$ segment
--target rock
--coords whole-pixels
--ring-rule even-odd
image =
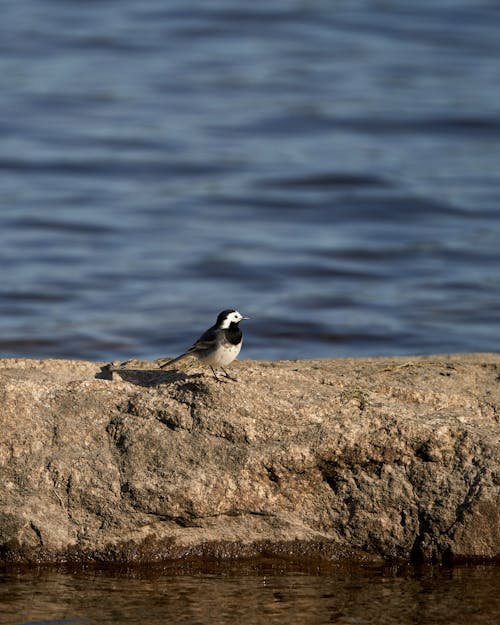
[[[0,359],[0,561],[145,561],[187,557],[241,557],[261,554],[340,559],[403,559],[444,561],[499,558],[498,440],[500,405],[500,355],[477,354],[431,357],[236,363],[232,368],[239,382],[218,383],[195,364],[188,371],[159,371],[154,363],[129,362],[121,372],[91,362]]]

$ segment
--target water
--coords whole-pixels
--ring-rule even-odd
[[[245,623],[249,625],[263,624],[318,625],[329,623],[367,625],[462,625],[491,625],[500,619],[499,585],[500,569],[486,566],[457,567],[453,569],[400,567],[390,567],[302,566],[276,562],[257,564],[211,565],[202,570],[188,566],[116,571],[103,569],[70,571],[45,569],[0,574],[0,625],[64,623],[137,625],[175,623],[183,625]]]
[[[61,357],[94,359],[153,358],[173,354],[189,346],[222,308],[235,307],[254,318],[248,325],[243,357],[265,359],[500,350],[500,37],[500,4],[487,0],[378,1],[280,0],[239,3],[230,0],[112,1],[73,3],[50,0],[42,2],[1,2],[0,43],[0,267],[0,356]]]

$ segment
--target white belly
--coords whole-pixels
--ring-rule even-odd
[[[207,355],[200,353],[196,354],[201,363],[208,365],[223,367],[228,366],[238,355],[241,349],[241,342],[237,345],[227,344],[220,347],[215,351]]]

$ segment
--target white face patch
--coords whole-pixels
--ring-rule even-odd
[[[234,322],[235,323],[237,323],[241,321],[244,317],[238,311],[234,311],[228,314],[228,315],[224,320],[221,325],[221,329],[225,329],[229,328],[230,324]]]

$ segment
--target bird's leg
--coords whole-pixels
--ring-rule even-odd
[[[210,364],[210,367],[214,376],[215,380],[220,383],[222,383],[222,380],[218,377],[216,372],[212,366]]]
[[[227,378],[233,381],[237,381],[237,378],[234,377],[228,374],[228,373],[222,366],[221,368]]]

